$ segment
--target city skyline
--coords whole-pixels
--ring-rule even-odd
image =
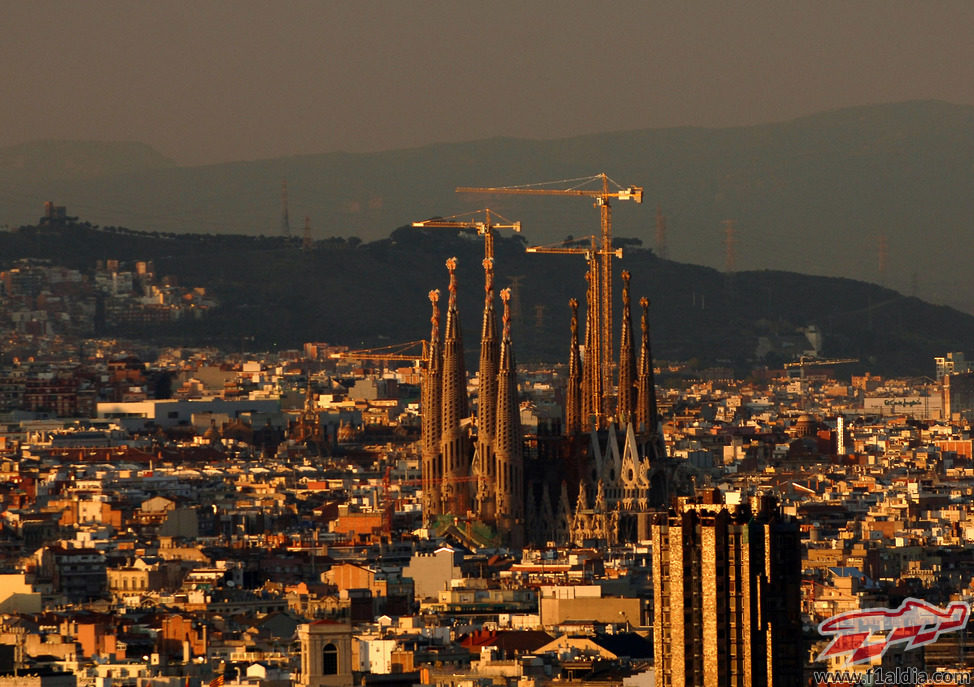
[[[966,288],[974,205],[974,3],[720,3],[392,0],[124,4],[6,1],[0,153],[0,686],[279,687],[690,687],[969,684],[974,675],[968,628],[974,581],[974,301]],[[963,305],[969,314],[920,300],[931,295]],[[467,213],[474,193],[491,208]]]

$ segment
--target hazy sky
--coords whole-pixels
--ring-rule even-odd
[[[680,125],[735,125],[779,120],[837,107],[914,99],[936,99],[974,105],[974,1],[843,0],[834,2],[689,0],[659,2],[346,0],[330,2],[260,0],[153,2],[0,0],[0,146],[48,138],[144,141],[178,162],[192,164],[342,150],[358,152],[497,136],[556,137],[613,130]]]

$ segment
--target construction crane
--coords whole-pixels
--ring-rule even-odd
[[[386,346],[333,353],[329,357],[333,359],[347,359],[385,361],[405,361],[423,364],[428,364],[430,357],[429,344],[425,339],[396,344],[391,344]],[[410,352],[415,350],[419,348],[419,352]]]
[[[439,228],[470,229],[476,229],[477,233],[484,237],[485,259],[492,259],[494,255],[493,245],[494,235],[494,229],[512,229],[516,232],[521,232],[521,223],[508,220],[498,213],[492,212],[490,208],[451,216],[444,218],[430,219],[411,223],[413,227],[422,228],[434,227]],[[456,219],[478,214],[483,212],[484,216],[483,221],[472,219]],[[494,215],[504,221],[499,223],[492,220]]]
[[[588,378],[597,383],[589,385],[588,392],[592,394],[588,399],[589,409],[596,417],[596,425],[601,426],[603,418],[607,417],[611,410],[608,406],[608,391],[611,387],[611,380],[607,380],[602,374],[604,370],[606,356],[602,353],[601,317],[590,317],[589,322],[595,332],[586,332],[586,369],[591,369],[588,363],[594,363],[594,369],[599,371],[599,375],[594,375]],[[542,254],[577,254],[585,256],[589,269],[589,298],[588,307],[598,309],[600,304],[599,293],[600,282],[597,276],[599,272],[599,258],[602,252],[599,245],[597,236],[592,235],[578,239],[573,239],[554,244],[526,247],[526,252]],[[616,248],[613,256],[622,259],[622,248]],[[589,246],[579,245],[588,240]]]
[[[557,243],[538,246],[529,246],[524,250],[528,253],[555,254],[581,254],[586,256],[587,259],[601,254],[601,250],[598,243],[598,237],[594,235],[587,236],[576,239],[571,239]],[[618,248],[614,250],[614,256],[620,259],[623,255],[623,248]],[[580,245],[585,241],[589,241],[589,246]]]
[[[456,187],[456,193],[471,193],[592,197],[595,207],[599,208],[601,229],[600,268],[597,278],[599,289],[600,370],[603,388],[611,389],[612,349],[612,277],[611,260],[614,254],[612,246],[611,200],[630,200],[642,204],[643,188],[634,186],[624,187],[611,180],[604,172],[595,176],[534,184],[503,187]],[[582,188],[596,181],[601,182],[600,188]],[[559,185],[572,184],[567,188],[549,188],[555,184]],[[610,190],[609,185],[610,180],[617,190]]]
[[[783,368],[787,369],[800,368],[801,379],[805,380],[805,368],[816,366],[820,367],[856,363],[860,362],[858,358],[843,358],[827,359],[815,358],[807,356],[801,356],[799,360],[794,362],[785,363]]]

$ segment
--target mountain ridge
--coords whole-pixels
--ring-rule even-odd
[[[66,205],[69,213],[99,224],[128,226],[146,230],[276,235],[281,231],[281,181],[287,177],[293,235],[301,234],[302,217],[310,217],[313,236],[356,236],[365,241],[379,240],[396,227],[421,218],[452,215],[488,206],[521,223],[539,244],[598,231],[598,214],[585,204],[558,199],[454,194],[456,185],[506,185],[588,176],[603,169],[622,184],[644,186],[647,209],[620,202],[614,205],[615,235],[641,238],[649,246],[655,233],[653,206],[660,205],[667,220],[667,257],[721,269],[727,261],[722,221],[735,219],[735,262],[740,269],[783,269],[826,276],[844,276],[880,282],[931,300],[974,312],[974,288],[963,256],[974,249],[974,108],[937,101],[910,101],[905,103],[839,108],[782,122],[725,128],[676,127],[584,135],[565,139],[535,140],[504,137],[461,143],[440,143],[379,153],[335,152],[204,166],[152,168],[108,177],[11,184],[0,195],[0,224],[29,223],[39,216],[43,199]]]
[[[153,169],[177,167],[175,161],[167,158],[147,144],[135,141],[110,141],[45,139],[0,148],[0,178],[15,179],[23,174],[33,179],[77,179],[118,176]]]

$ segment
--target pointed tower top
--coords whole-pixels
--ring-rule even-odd
[[[569,302],[572,313],[571,318],[571,334],[569,358],[569,365],[565,404],[565,431],[568,436],[572,436],[578,433],[581,427],[581,380],[583,372],[580,353],[578,335],[578,301],[572,297]]]
[[[630,273],[626,270],[622,271],[622,299],[623,303],[618,375],[617,418],[624,423],[629,421],[635,408],[637,395],[635,387],[636,377],[635,362],[631,340],[632,336],[630,286]]]
[[[579,481],[579,491],[577,497],[575,514],[577,515],[582,512],[588,510],[588,504],[586,491],[584,481]]]
[[[457,283],[456,278],[457,257],[452,257],[447,259],[445,263],[450,275],[449,290],[449,307],[454,308],[456,304]]]
[[[666,457],[666,450],[660,426],[655,387],[652,353],[650,348],[648,313],[650,301],[644,296],[640,301],[642,308],[642,338],[639,365],[639,384],[637,418],[638,431],[646,433],[649,437],[650,441],[646,451],[646,457],[652,462]]]
[[[486,345],[492,351],[496,346],[496,330],[493,301],[494,295],[494,285],[493,258],[485,258],[482,262],[485,274],[485,298],[482,331],[482,345],[481,368],[485,362],[484,355],[491,351],[484,349]],[[495,374],[494,370],[487,370],[487,374]],[[492,354],[492,359],[496,358],[496,354]]]
[[[494,258],[485,258],[482,263],[485,273],[485,288],[486,296],[488,301],[491,299],[493,290],[493,283],[494,277],[493,268]]]
[[[639,375],[647,375],[652,373],[651,365],[652,361],[650,357],[649,342],[649,313],[648,313],[650,302],[647,297],[641,297],[640,304],[642,309],[641,324],[641,340],[639,366]]]
[[[510,308],[511,288],[505,288],[500,293],[500,297],[503,303],[503,314],[502,318],[503,326],[503,339],[510,340],[510,325],[511,317]]]
[[[604,513],[606,509],[606,501],[603,481],[600,479],[597,484],[597,490],[594,508],[597,512]]]
[[[496,427],[497,379],[500,351],[500,346],[496,334],[496,319],[494,307],[494,282],[493,259],[487,257],[482,262],[485,274],[485,291],[478,377],[478,403],[477,420],[478,452],[476,456],[478,475],[483,478],[478,481],[478,489],[486,489],[489,475],[492,474],[494,441]],[[482,495],[479,501],[482,508],[488,507]],[[482,509],[481,514],[487,514]]]
[[[431,319],[433,338],[438,339],[439,327],[439,313],[438,302],[440,293],[438,289],[434,289],[429,292],[428,296],[432,306],[432,314]]]

